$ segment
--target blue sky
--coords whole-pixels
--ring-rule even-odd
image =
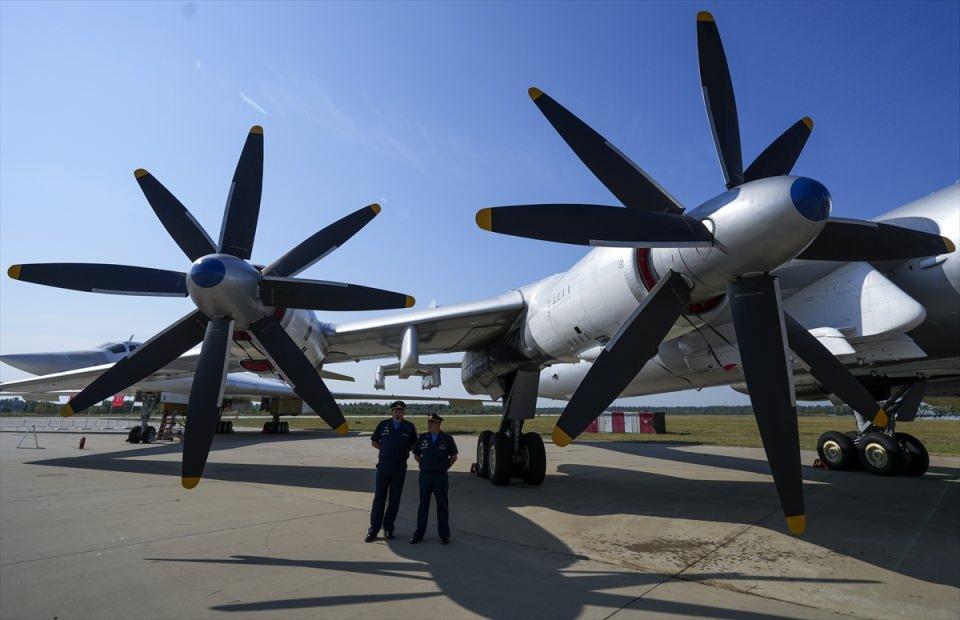
[[[0,6],[0,262],[112,262],[185,270],[186,260],[156,220],[133,178],[133,169],[144,166],[171,189],[213,235],[217,233],[228,184],[248,126],[263,124],[266,141],[265,191],[253,260],[266,263],[334,219],[375,200],[383,205],[383,213],[352,241],[302,275],[384,287],[447,304],[488,296],[567,268],[584,253],[580,248],[492,235],[475,227],[473,213],[484,206],[550,201],[617,203],[569,150],[526,96],[528,86],[538,85],[605,135],[689,207],[723,190],[722,177],[703,108],[696,60],[695,15],[699,9],[713,10],[722,34],[736,88],[745,164],[794,121],[809,114],[816,127],[795,172],[820,179],[832,191],[835,215],[869,218],[960,179],[960,3],[669,3],[231,4],[161,3],[55,4],[2,2]],[[0,352],[81,348],[132,334],[143,340],[191,309],[190,301],[83,294],[0,279]],[[726,388],[640,400],[652,404],[742,403],[745,398]],[[357,388],[370,388],[373,364],[333,367],[358,376]],[[462,393],[455,371],[445,371],[444,394]],[[415,392],[419,383],[392,380],[390,390]],[[328,314],[320,319],[341,322],[361,315]],[[22,375],[4,366],[4,380]]]

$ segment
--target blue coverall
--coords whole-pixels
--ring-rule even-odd
[[[436,498],[438,525],[438,532],[441,539],[450,538],[448,496],[448,477],[447,470],[450,465],[450,457],[459,453],[453,437],[440,431],[434,438],[430,432],[420,435],[413,449],[414,454],[420,456],[420,467],[419,482],[420,494],[417,523],[417,527],[413,538],[423,538],[427,527],[430,500],[431,494]]]
[[[417,431],[413,424],[403,419],[396,426],[392,418],[379,422],[370,440],[379,443],[379,460],[376,471],[375,496],[372,505],[370,527],[367,534],[376,535],[382,528],[389,533],[393,533],[405,479],[409,454],[417,439]]]

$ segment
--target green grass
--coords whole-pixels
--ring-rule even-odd
[[[667,433],[656,435],[626,434],[582,434],[580,440],[585,441],[645,441],[747,447],[762,447],[753,416],[731,415],[668,415],[666,419]],[[897,425],[897,430],[915,435],[924,443],[931,454],[946,455],[960,455],[960,420],[921,420]],[[814,450],[819,435],[828,430],[853,430],[853,418],[831,416],[799,417],[800,442],[803,449]],[[445,431],[455,434],[476,434],[483,430],[496,430],[499,423],[499,415],[447,417],[443,425]],[[524,429],[550,436],[557,416],[540,416],[525,423]],[[302,416],[298,418],[286,418],[292,428],[319,430],[329,430],[321,420],[314,416]],[[379,420],[375,418],[360,418],[347,416],[352,431],[372,431]],[[241,426],[262,426],[264,419],[246,419],[241,416],[235,424]],[[420,430],[426,430],[425,416],[406,416]]]

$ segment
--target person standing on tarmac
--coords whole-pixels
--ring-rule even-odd
[[[432,412],[428,418],[428,432],[420,435],[413,449],[414,457],[420,466],[419,483],[420,495],[416,530],[409,542],[415,545],[422,540],[427,527],[430,499],[431,495],[435,495],[437,507],[438,531],[442,544],[446,546],[450,541],[448,494],[448,476],[447,471],[457,460],[458,449],[452,436],[444,433],[440,429],[443,418]]]
[[[395,524],[405,479],[409,454],[417,439],[417,430],[412,423],[404,419],[406,404],[402,401],[395,401],[390,406],[393,417],[382,421],[378,424],[371,438],[372,446],[380,451],[376,473],[375,494],[371,510],[370,526],[364,542],[374,542],[382,526],[388,540],[394,538]]]

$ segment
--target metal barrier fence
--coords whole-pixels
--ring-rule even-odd
[[[19,416],[0,416],[0,431],[28,431],[32,425],[39,431],[63,431],[126,430],[138,424],[139,420],[135,418],[118,418],[77,416],[67,417],[54,416],[49,417]]]

